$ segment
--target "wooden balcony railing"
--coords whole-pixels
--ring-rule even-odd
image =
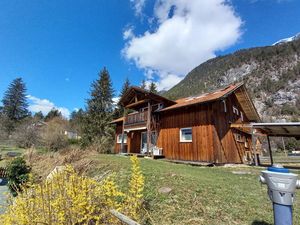
[[[129,125],[141,123],[146,123],[147,119],[147,111],[143,111],[145,112],[141,112],[132,114],[126,116],[125,121],[125,125]]]

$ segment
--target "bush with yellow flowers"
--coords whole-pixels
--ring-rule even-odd
[[[140,211],[143,195],[144,179],[142,175],[137,157],[131,157],[132,165],[131,177],[127,194],[120,191],[114,180],[114,175],[108,176],[99,182],[93,179],[87,177],[79,176],[70,165],[63,170],[54,174],[51,178],[39,184],[33,184],[24,186],[18,194],[18,196],[12,199],[12,204],[9,205],[5,213],[0,216],[0,224],[11,225],[43,224],[62,225],[85,224],[116,224],[120,223],[115,217],[110,214],[111,209],[117,210],[135,220],[140,220]]]

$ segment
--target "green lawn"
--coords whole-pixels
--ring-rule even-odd
[[[217,167],[211,168],[169,163],[161,160],[141,159],[141,165],[145,179],[145,206],[148,210],[149,224],[219,224],[259,224],[264,225],[273,223],[272,206],[267,196],[266,190],[266,186],[261,186],[258,180],[258,176],[263,168],[243,167],[228,168],[226,167]],[[109,155],[101,155],[92,158],[97,161],[97,168],[93,169],[90,176],[100,175],[104,171],[111,170],[117,172],[117,180],[120,187],[125,188],[129,178],[130,170],[130,162],[129,157]],[[294,224],[300,224],[300,201],[297,197],[294,209]],[[158,191],[160,187],[168,187],[173,190],[168,194],[163,194]],[[250,172],[250,174],[237,175],[231,172],[236,171]]]
[[[8,145],[2,144],[0,144],[0,155],[1,153],[0,167],[5,167],[9,161],[9,160],[13,159],[11,157],[7,157],[7,153],[10,152],[15,152],[19,155],[22,155],[24,153],[24,149],[22,148],[20,148]]]

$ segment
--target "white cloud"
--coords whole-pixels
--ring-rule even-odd
[[[27,95],[27,97],[29,101],[29,109],[30,111],[35,113],[40,111],[45,115],[54,108],[60,111],[65,118],[69,118],[70,114],[70,112],[67,108],[63,107],[58,107],[52,102],[47,99],[42,99],[29,95]]]
[[[154,18],[157,23],[157,28],[153,31],[148,30],[139,36],[132,34],[127,40],[125,47],[122,52],[126,59],[134,62],[138,68],[144,69],[147,75],[149,70],[156,73],[158,78],[158,85],[159,89],[168,89],[180,81],[188,72],[201,63],[216,56],[215,52],[225,49],[237,42],[241,34],[241,28],[242,22],[239,16],[236,15],[232,6],[225,0],[157,0],[154,9]]]
[[[123,39],[125,40],[132,39],[134,37],[133,28],[134,27],[129,26],[131,27],[129,27],[126,29],[125,30],[123,33]]]
[[[138,16],[142,16],[143,9],[145,5],[145,0],[130,0],[130,1],[133,5],[133,7],[135,11],[135,15]]]
[[[117,105],[120,99],[120,97],[114,97],[115,98],[112,98],[114,106],[115,105]]]

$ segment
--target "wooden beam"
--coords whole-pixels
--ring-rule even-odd
[[[281,127],[287,134],[291,133],[288,131],[289,130],[285,128],[287,127]]]
[[[128,225],[139,225],[139,224],[128,217],[119,212],[115,210],[110,210],[110,213],[117,218],[123,223],[127,224]]]
[[[251,128],[252,127],[251,124],[239,123],[233,123],[229,126],[232,128]]]
[[[148,102],[148,99],[143,99],[145,100],[142,100],[129,104],[124,107],[126,108],[130,108],[138,105],[144,103]]]
[[[269,135],[267,136],[268,144],[269,152],[270,156],[271,166],[272,166],[274,162],[273,163],[273,159],[271,147]]]
[[[147,127],[146,125],[147,129],[147,154],[148,156],[150,151],[151,135],[151,106],[150,101],[148,101],[148,105],[147,120]]]
[[[124,133],[125,119],[122,124],[122,134],[121,149],[121,153],[124,153]],[[127,114],[127,110],[125,109],[124,108],[123,117],[125,118]],[[128,137],[127,138],[128,140]]]

